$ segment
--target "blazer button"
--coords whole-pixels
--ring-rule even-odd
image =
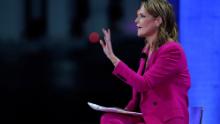
[[[153,106],[157,106],[157,102],[155,101],[153,101]]]

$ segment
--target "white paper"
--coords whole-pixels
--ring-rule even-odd
[[[141,116],[139,115],[142,115],[142,113],[130,111],[125,110],[120,108],[114,107],[106,107],[102,106],[89,102],[88,101],[88,105],[93,109],[98,111],[107,112],[119,113],[124,114],[137,115]]]

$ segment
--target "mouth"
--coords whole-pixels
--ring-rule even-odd
[[[142,27],[137,26],[137,29],[141,29]]]

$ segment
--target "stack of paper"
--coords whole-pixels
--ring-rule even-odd
[[[142,115],[142,113],[129,111],[119,108],[115,107],[106,107],[102,106],[89,102],[88,101],[88,105],[93,109],[98,111],[107,112],[119,113],[123,114],[138,115]]]

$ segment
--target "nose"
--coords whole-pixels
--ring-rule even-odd
[[[137,16],[134,22],[137,23],[138,23],[138,18]]]

